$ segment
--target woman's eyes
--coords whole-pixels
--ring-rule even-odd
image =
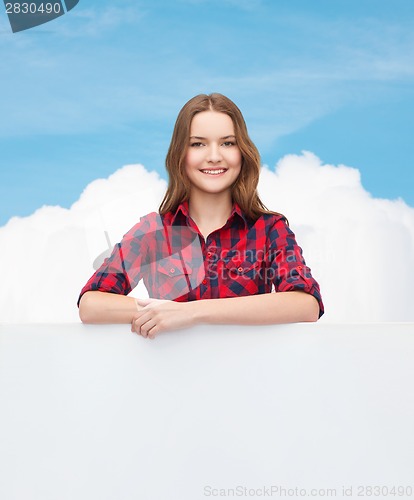
[[[223,145],[227,147],[234,146],[237,144],[235,142],[231,141],[227,141],[222,144]],[[193,142],[195,143],[191,143],[191,147],[198,147],[203,146],[206,144],[199,142]]]

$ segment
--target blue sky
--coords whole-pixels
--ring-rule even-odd
[[[375,0],[283,0],[180,0],[174,1],[80,0],[78,6],[64,16],[37,28],[13,34],[3,9],[0,15],[0,226],[13,215],[26,216],[44,204],[70,207],[91,180],[107,176],[125,164],[141,163],[165,177],[164,161],[175,119],[179,110],[188,99],[199,93],[221,92],[233,99],[243,112],[252,138],[260,149],[263,162],[271,167],[285,154],[310,150],[327,163],[348,165],[360,169],[363,186],[374,196],[393,199],[400,197],[414,207],[414,154],[412,143],[414,124],[414,4],[412,0],[379,1]]]

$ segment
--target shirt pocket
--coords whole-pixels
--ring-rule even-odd
[[[261,270],[260,262],[248,260],[234,260],[232,259],[226,262],[223,262],[222,273],[222,287],[225,297],[229,297],[246,296],[258,294],[260,280]]]
[[[153,286],[152,297],[162,299],[171,300],[175,300],[189,293],[192,287],[191,282],[192,269],[189,265],[183,262],[179,256],[174,255],[163,259],[157,262]]]

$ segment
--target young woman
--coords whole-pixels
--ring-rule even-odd
[[[166,160],[169,184],[159,210],[141,218],[114,248],[111,255],[89,280],[82,290],[78,302],[80,317],[84,323],[131,323],[131,331],[152,339],[160,332],[188,327],[199,323],[220,324],[248,324],[252,325],[315,321],[323,314],[323,305],[318,284],[313,278],[284,216],[266,209],[257,193],[260,168],[260,155],[249,137],[244,119],[238,108],[228,97],[216,93],[208,95],[197,95],[185,104],[178,115]],[[144,280],[150,299],[139,299],[127,296],[140,280]]]

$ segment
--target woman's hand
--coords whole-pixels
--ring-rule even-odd
[[[189,309],[189,303],[168,300],[150,299],[135,299],[138,306],[141,306],[139,311],[134,314],[131,325],[131,331],[152,339],[161,332],[189,327],[196,323]]]

